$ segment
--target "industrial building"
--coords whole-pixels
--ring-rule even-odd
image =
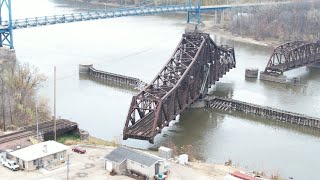
[[[126,174],[132,175],[132,174],[140,176],[145,178],[146,179],[153,179],[155,175],[165,172],[165,164],[164,159],[161,158],[150,154],[148,154],[122,146],[120,146],[105,156],[105,169],[109,171],[113,171],[117,173],[118,174]]]
[[[48,141],[36,144],[35,144],[25,148],[11,152],[10,155],[14,158],[11,160],[13,160],[19,164],[20,168],[25,170],[27,171],[31,171],[39,168],[51,166],[63,163],[67,157],[67,149],[69,149],[69,147],[57,142],[53,141]]]

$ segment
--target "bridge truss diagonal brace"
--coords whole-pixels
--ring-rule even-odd
[[[12,24],[12,19],[11,4],[11,0],[0,0],[0,47],[7,46],[9,46],[11,50],[12,49],[14,48],[13,43],[13,36],[12,29],[13,31]],[[4,19],[3,13],[7,13],[7,15],[5,18],[10,22],[4,25],[3,24],[3,17]]]
[[[294,41],[292,42],[288,42],[279,46],[275,48],[269,60],[266,68],[265,69],[265,73],[268,74],[272,74],[279,75],[283,74],[283,72],[293,69],[308,65],[311,65],[315,63],[319,63],[320,61],[320,42],[310,42],[298,41]]]
[[[167,63],[148,86],[137,95],[133,97],[129,110],[123,133],[123,139],[133,138],[143,140],[149,140],[152,144],[155,136],[165,127],[168,126],[170,121],[175,119],[177,115],[183,112],[188,106],[194,102],[201,96],[203,92],[207,92],[208,87],[212,85],[227,72],[231,69],[235,67],[234,49],[226,46],[217,46],[207,33],[194,33],[187,33],[183,35],[181,40],[175,50],[173,54]]]
[[[194,20],[196,20],[197,24],[200,24],[201,22],[201,0],[198,0],[197,9],[195,10],[189,10],[187,14],[187,23],[189,23],[193,21]],[[188,4],[191,8],[191,0],[188,0]]]

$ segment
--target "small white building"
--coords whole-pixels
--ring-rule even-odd
[[[67,149],[69,149],[69,147],[55,141],[48,141],[36,144],[30,146],[10,153],[10,154],[20,167],[21,169],[25,169],[26,171],[30,171],[43,167],[60,164],[64,162],[67,155]]]
[[[0,150],[0,164],[2,161],[6,161],[6,157],[7,159],[6,155],[8,153],[2,150]]]
[[[122,146],[120,146],[105,156],[105,169],[109,171],[114,171],[119,174],[134,174],[139,175],[145,178],[146,179],[153,179],[156,174],[163,173],[165,170],[165,164],[164,159],[161,158],[150,154],[148,154]]]
[[[162,146],[158,149],[159,156],[162,158],[167,159],[171,159],[173,156],[173,150],[169,148]]]

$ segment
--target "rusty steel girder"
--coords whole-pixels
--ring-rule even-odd
[[[134,139],[149,140],[150,143],[153,143],[154,137],[166,126],[188,107],[192,103],[202,96],[206,95],[209,86],[213,85],[220,78],[236,65],[235,58],[234,49],[227,46],[217,46],[214,41],[210,38],[209,34],[194,32],[183,34],[182,38],[170,59],[147,87],[137,95],[133,96],[132,100],[123,132],[123,139],[134,138]]]
[[[309,65],[320,62],[320,42],[313,42],[296,41],[292,42],[289,42],[281,45],[276,48],[270,58],[266,68],[265,69],[265,73],[270,74],[283,74],[283,72],[304,66]]]

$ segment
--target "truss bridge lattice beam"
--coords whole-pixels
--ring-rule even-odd
[[[309,65],[315,64],[320,62],[320,42],[311,42],[296,41],[292,42],[289,42],[281,45],[276,48],[271,56],[265,69],[265,73],[270,74],[283,74],[283,72],[298,68]]]
[[[123,139],[131,138],[145,140],[153,143],[155,137],[164,127],[168,126],[170,121],[174,119],[177,115],[181,113],[191,104],[203,95],[203,92],[207,92],[207,89],[217,81],[225,74],[236,65],[233,48],[225,46],[217,46],[214,41],[210,38],[209,34],[196,32],[184,34],[173,54],[168,61],[148,86],[137,95],[133,96],[132,100],[123,132]]]
[[[139,16],[146,15],[159,14],[179,12],[185,12],[197,10],[197,6],[187,5],[175,5],[171,6],[161,6],[147,7],[133,8],[117,9],[105,11],[88,12],[82,13],[65,14],[59,15],[48,16],[20,19],[12,20],[12,29],[19,29],[33,27],[65,23],[78,22],[94,20],[114,18],[118,17],[133,16]],[[8,26],[10,21],[1,21],[2,25]]]

